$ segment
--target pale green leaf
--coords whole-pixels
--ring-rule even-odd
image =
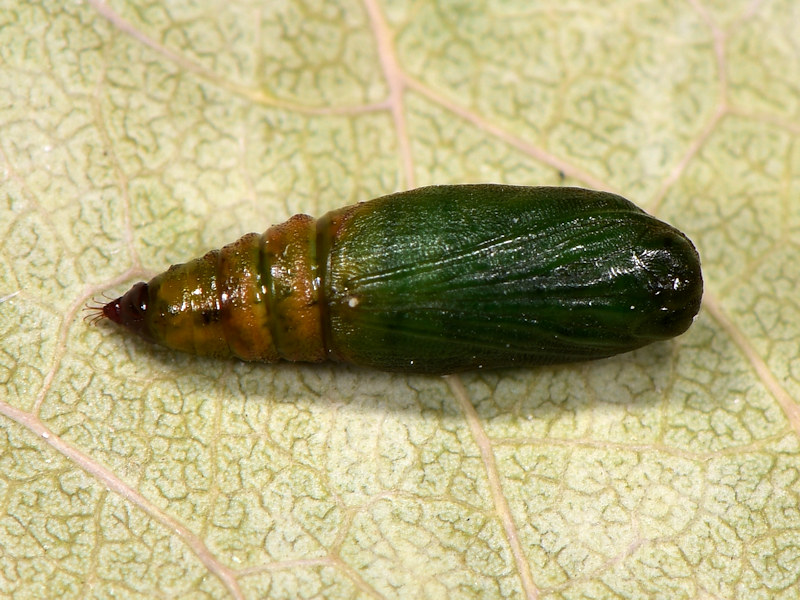
[[[533,598],[571,600],[582,598],[797,598],[800,587],[800,307],[797,300],[800,257],[800,6],[793,0],[507,0],[500,2],[374,0],[174,2],[36,2],[4,0],[0,10],[0,596],[15,598]],[[302,212],[311,214],[423,184],[479,181],[535,185],[564,183],[615,190],[690,234],[702,255],[706,285],[704,309],[687,335],[625,356],[585,365],[469,374],[454,378],[391,375],[345,366],[252,365],[178,355],[82,319],[84,305],[180,262]]]

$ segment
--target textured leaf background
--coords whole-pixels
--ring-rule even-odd
[[[17,598],[518,598],[798,598],[800,563],[800,305],[797,300],[800,257],[800,5],[794,0],[506,0],[502,2],[365,0],[0,2],[0,595]],[[210,361],[170,353],[82,319],[87,302],[105,292],[116,295],[141,278],[300,212],[319,215],[331,208],[423,184],[480,181],[522,184],[573,184],[617,191],[690,234],[702,254],[707,292],[700,317],[686,336],[627,355],[591,364],[437,378],[390,375],[343,366],[272,366]]]

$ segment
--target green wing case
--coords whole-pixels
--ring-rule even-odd
[[[688,328],[698,310],[702,294],[702,280],[698,255],[688,238],[674,228],[650,216],[619,195],[574,188],[466,185],[429,187],[387,196],[358,206],[340,228],[329,249],[324,287],[328,316],[327,345],[336,358],[381,369],[441,373],[472,369],[555,363],[602,358],[680,334]]]

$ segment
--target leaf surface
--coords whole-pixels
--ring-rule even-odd
[[[0,13],[0,593],[8,597],[374,598],[796,598],[800,574],[800,310],[796,299],[800,258],[800,62],[796,38],[800,12],[792,0],[413,2],[110,2],[56,3],[7,0]],[[121,293],[136,281],[301,212],[318,216],[335,207],[426,184],[486,181],[533,185],[577,185],[616,191],[689,234],[701,253],[707,290],[701,315],[686,335],[630,354],[590,364],[434,378],[384,374],[341,365],[255,365],[182,356],[81,319],[92,298]]]

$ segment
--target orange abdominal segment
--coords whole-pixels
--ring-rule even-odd
[[[320,362],[328,357],[323,343],[321,315],[315,258],[316,232],[316,221],[310,215],[294,215],[285,223],[271,227],[267,232],[263,254],[266,264],[263,270],[270,284],[267,296],[269,300],[271,317],[268,322],[275,346],[282,359],[293,361]]]
[[[241,359],[274,362],[280,359],[269,327],[270,309],[260,268],[261,260],[262,234],[251,233],[222,248],[219,260],[218,273],[219,273],[221,318],[225,337],[231,353]]]

